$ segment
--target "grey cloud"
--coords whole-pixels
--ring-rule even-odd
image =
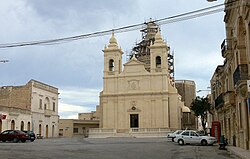
[[[69,29],[74,27],[79,29],[81,27],[88,28],[99,29],[103,28],[103,26],[107,25],[112,28],[112,24],[115,23],[119,16],[127,16],[125,15],[133,16],[133,12],[136,8],[138,2],[131,0],[121,1],[111,0],[107,1],[101,0],[76,0],[72,1],[66,0],[45,0],[39,1],[27,0],[28,4],[32,6],[32,8],[36,11],[38,15],[46,21],[52,21],[56,24],[61,25],[60,27],[66,27],[63,25],[68,25],[72,26]]]

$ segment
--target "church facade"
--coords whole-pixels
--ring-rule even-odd
[[[153,41],[144,48],[150,50],[150,54],[145,55],[145,58],[141,54],[139,58],[134,54],[127,63],[122,66],[122,57],[123,53],[117,42],[117,41],[113,33],[108,45],[108,46],[104,48],[104,67],[103,86],[103,90],[100,94],[100,128],[107,129],[116,129],[117,132],[127,132],[131,129],[150,128],[166,128],[170,130],[181,129],[182,109],[185,107],[175,87],[169,71],[169,65],[167,60],[169,52],[169,48],[162,38],[158,28],[154,30]],[[140,58],[148,59],[146,63],[139,60]]]

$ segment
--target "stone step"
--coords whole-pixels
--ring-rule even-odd
[[[133,137],[131,134],[127,133],[117,133],[116,132],[115,137]]]

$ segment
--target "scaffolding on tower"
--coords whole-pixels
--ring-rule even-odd
[[[127,54],[128,58],[126,59],[131,59],[134,55],[138,60],[139,61],[145,63],[145,68],[149,73],[150,71],[150,51],[149,46],[153,44],[154,44],[155,38],[155,36],[159,29],[159,27],[155,22],[150,19],[150,20],[151,21],[143,23],[145,24],[145,28],[144,28],[141,30],[140,30],[142,34],[142,40],[138,43],[136,43],[136,45],[128,55]],[[169,71],[170,77],[172,81],[173,83],[174,81],[174,52],[172,51],[171,53],[170,48],[168,45],[168,56],[167,58]]]

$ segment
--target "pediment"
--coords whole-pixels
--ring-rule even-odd
[[[142,74],[140,73],[144,74],[149,72],[145,69],[145,64],[139,61],[135,58],[133,57],[131,60],[124,64],[124,68],[123,73],[126,74],[130,73],[133,74],[133,73],[140,74]]]
[[[145,64],[139,61],[135,58],[132,58],[132,59],[128,61],[128,62],[124,64],[124,66],[131,65],[143,65],[144,67]]]

